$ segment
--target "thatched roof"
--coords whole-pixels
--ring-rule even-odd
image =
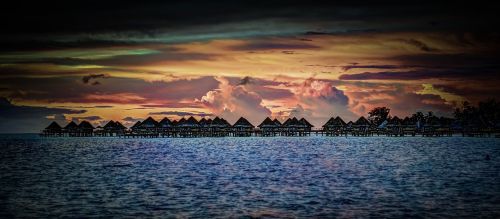
[[[142,122],[138,121],[131,127],[131,129],[135,129],[140,127],[141,123]]]
[[[304,118],[302,118],[299,120],[299,124],[300,123],[305,126],[310,128],[313,127],[315,127]]]
[[[88,130],[92,130],[95,128],[87,121],[82,121],[78,126],[79,129]]]
[[[371,124],[365,117],[361,116],[354,124],[356,126],[370,126]]]
[[[78,129],[78,125],[73,121],[71,121],[71,122],[67,124],[64,128],[66,130],[73,130]]]
[[[185,125],[183,124],[187,121],[184,117],[180,119],[176,124],[176,126],[181,126]]]
[[[141,127],[144,128],[155,128],[159,127],[159,123],[151,117],[149,117],[141,123]]]
[[[116,129],[120,129],[123,130],[127,128],[119,122],[117,120],[115,123],[115,127]]]
[[[190,127],[198,127],[199,125],[197,120],[192,116],[190,116],[183,124],[183,126]]]
[[[260,128],[267,128],[276,127],[276,123],[273,121],[268,117],[266,117],[262,122],[262,123],[257,126]]]
[[[62,128],[57,122],[53,121],[50,125],[45,128],[45,130],[50,131],[60,131]]]
[[[408,117],[405,117],[402,122],[403,125],[410,126],[416,125],[416,121],[415,121]]]
[[[234,125],[233,123],[233,127],[237,127],[252,128],[255,126],[253,125],[246,119],[242,117],[240,117],[235,123]]]
[[[334,118],[332,117],[321,127],[328,127],[333,126],[332,123],[333,125]]]
[[[115,122],[112,120],[111,120],[106,124],[104,125],[103,129],[107,130],[110,129],[114,129],[116,126]]]
[[[159,122],[159,126],[163,128],[165,128],[172,127],[173,125],[171,121],[166,117],[165,117]]]
[[[301,122],[295,117],[291,118],[289,118],[284,122],[282,126],[285,127],[301,127],[306,126],[306,124]]]
[[[346,125],[346,127],[351,127],[355,124],[351,121],[349,121]]]
[[[388,124],[391,125],[399,125],[403,124],[403,120],[396,116],[392,117],[389,121],[388,119]]]
[[[208,124],[207,119],[203,118],[198,122],[198,123],[200,127],[205,127],[209,126],[209,122]]]
[[[218,117],[215,117],[210,124],[211,127],[222,127],[224,126],[224,122]]]
[[[282,124],[279,120],[275,118],[273,121],[276,126],[282,126]]]
[[[223,118],[221,118],[222,123],[223,121],[224,127],[230,127],[231,125],[228,121]]]
[[[341,127],[346,126],[346,123],[338,116],[334,118],[332,117],[322,126],[324,127]]]

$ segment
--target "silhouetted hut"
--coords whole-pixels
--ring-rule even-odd
[[[411,118],[407,117],[405,117],[402,122],[403,132],[404,135],[410,135],[415,136],[418,131],[418,126],[417,121]]]
[[[79,130],[78,129],[78,125],[73,121],[72,121],[66,125],[63,129],[63,132],[67,134],[69,136],[76,136]]]
[[[160,133],[161,136],[163,137],[167,136],[171,136],[173,132],[174,127],[171,121],[166,117],[164,117],[159,123],[159,127],[158,129]]]
[[[248,120],[242,117],[240,117],[233,125],[232,127],[233,135],[237,137],[244,137],[251,136],[252,133],[255,126],[251,124]]]
[[[283,127],[282,131],[282,135],[289,136],[303,135],[305,131],[305,125],[300,122],[299,121],[296,117],[292,117],[294,118],[289,118],[283,123],[282,127]]]
[[[198,134],[203,137],[204,136],[209,136],[210,132],[210,127],[211,119],[210,121],[204,118],[203,118],[198,121],[200,133]]]
[[[48,126],[43,130],[42,135],[45,136],[61,136],[62,134],[62,128],[57,122],[53,121],[53,122],[48,125],[50,126]]]
[[[180,122],[178,123],[177,127],[179,131],[179,135],[182,137],[196,137],[200,130],[199,129],[199,125],[197,120],[192,116],[191,116],[187,119],[182,118]]]
[[[278,131],[279,131],[278,128],[280,128],[281,124],[280,122],[275,119],[278,122],[276,122],[272,120],[268,117],[266,117],[258,126],[261,132],[262,136],[276,136]]]
[[[304,118],[301,118],[299,121],[299,122],[303,128],[304,131],[309,132],[311,131],[312,127],[314,127],[313,125]]]
[[[139,130],[141,123],[142,122],[138,121],[132,126],[130,127],[132,128],[130,128],[133,133],[137,133]]]
[[[160,127],[159,122],[158,122],[151,117],[149,117],[141,123],[140,127],[140,131],[142,134],[146,134],[149,137],[156,137],[156,135],[158,135]]]
[[[226,136],[228,135],[230,126],[225,120],[218,117],[215,117],[210,124],[210,128],[211,136],[218,137]]]
[[[282,125],[282,124],[279,120],[275,118],[273,121],[276,126],[276,127],[280,128]]]
[[[427,118],[425,122],[422,127],[422,135],[425,136],[439,136],[441,135],[439,131],[438,130],[441,126],[440,121],[439,123],[439,118],[435,117],[436,116],[432,116],[428,118]]]
[[[82,121],[78,126],[79,132],[79,136],[84,136],[86,137],[91,136],[93,135],[94,127],[87,121]]]
[[[386,131],[388,136],[402,136],[404,135],[403,128],[403,120],[396,116],[394,116],[388,120],[387,125],[386,124],[387,131]]]
[[[338,136],[343,134],[346,123],[338,116],[334,118],[332,116],[323,126],[323,130],[326,134],[327,136],[329,135],[333,135]]]
[[[370,130],[370,128],[372,125],[365,117],[361,116],[353,125],[353,135],[358,136],[367,136],[371,135]]]

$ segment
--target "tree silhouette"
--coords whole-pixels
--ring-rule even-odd
[[[386,107],[377,107],[368,112],[369,115],[368,119],[374,124],[378,126],[379,125],[383,122],[389,118],[390,109]]]

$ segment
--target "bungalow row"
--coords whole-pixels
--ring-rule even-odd
[[[95,128],[90,122],[86,121],[82,121],[77,125],[74,121],[70,121],[66,126],[62,127],[56,122],[53,122],[47,127],[42,131],[41,136],[45,136],[47,137],[51,136],[68,137],[79,137],[102,136],[117,136],[122,135],[126,132],[127,128],[117,121],[110,121],[103,127],[99,126]]]
[[[351,121],[346,123],[338,116],[334,118],[332,116],[323,126],[323,131],[326,136],[345,136],[349,135],[354,136],[371,136],[375,135],[380,136],[380,135],[393,136],[404,136],[409,135],[414,136],[418,134],[424,136],[451,136],[455,130],[453,128],[452,123],[450,120],[435,118],[431,118],[426,121],[415,120],[408,117],[401,119],[396,116],[388,119],[377,125],[371,122],[363,116],[354,122]]]
[[[319,130],[311,130],[314,126],[305,119],[289,118],[282,123],[276,119],[266,118],[256,127],[243,117],[240,118],[232,125],[223,118],[217,117],[210,119],[202,118],[199,122],[196,118],[192,117],[176,120],[172,120],[164,118],[158,122],[150,116],[143,121],[137,121],[133,126],[128,129],[117,121],[109,121],[104,127],[99,126],[95,128],[88,121],[83,121],[77,124],[73,121],[62,127],[54,121],[42,131],[41,136],[66,136],[71,137],[104,136],[145,137],[218,137],[233,136],[237,137],[258,136],[308,136],[314,133],[329,136],[371,136],[375,135],[398,136],[413,136],[417,135],[428,136],[451,136],[452,134],[461,132],[465,134],[464,130],[477,130],[470,127],[463,128],[454,120],[445,118],[431,117],[424,119],[418,119],[406,117],[403,120],[396,116],[388,119],[377,125],[362,116],[354,122],[350,121],[346,123],[341,117],[331,117]],[[486,133],[478,129],[477,133]]]

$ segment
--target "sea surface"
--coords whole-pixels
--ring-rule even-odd
[[[409,137],[286,137],[138,139],[100,138],[41,138],[35,135],[0,135],[0,218],[23,217],[91,217],[226,218],[253,217],[276,218],[361,218],[374,217],[397,218],[455,218],[500,217],[500,139],[490,138],[445,137],[435,138]]]

